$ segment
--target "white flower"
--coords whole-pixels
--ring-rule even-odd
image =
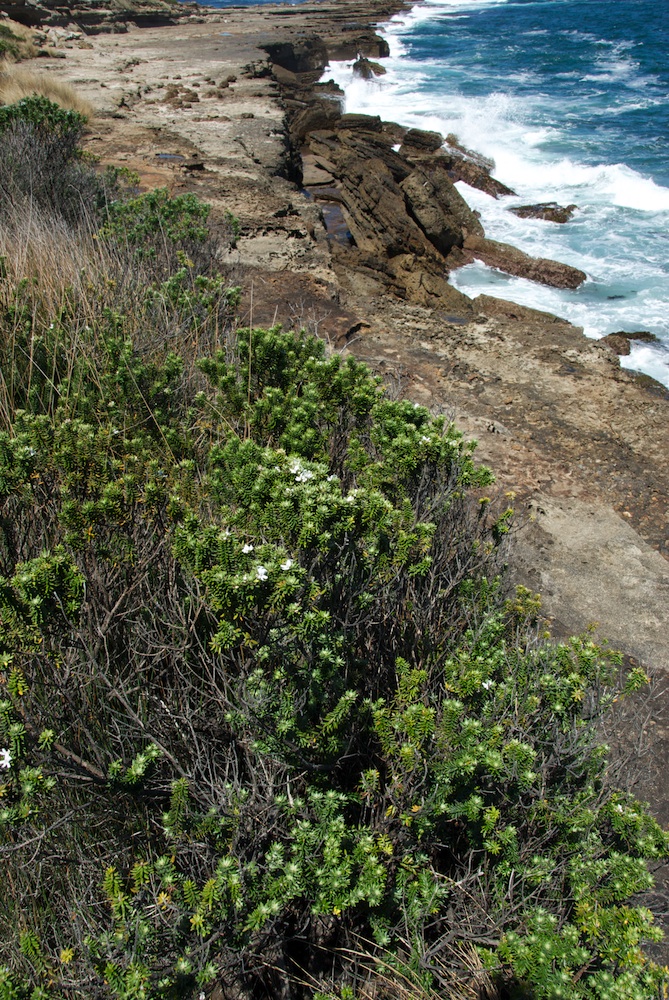
[[[242,547],[242,551],[244,554],[248,554],[254,550],[254,546],[252,544],[248,543]]]
[[[335,475],[331,475],[327,477],[327,481],[330,482],[338,481],[338,477]]]
[[[229,538],[231,533],[229,529],[227,528],[225,529],[224,529],[222,533],[222,537],[225,539]]]
[[[294,474],[299,472],[301,468],[301,463],[297,460],[293,460],[289,466],[289,470]]]
[[[5,769],[9,769],[11,765],[12,758],[10,750],[7,748],[3,748],[5,749],[0,749],[0,768]]]
[[[426,436],[422,436],[420,439],[420,442],[423,443],[428,443],[430,442],[430,438]]]
[[[492,687],[494,682],[491,680],[487,680],[481,683],[483,684],[481,685],[483,689],[488,690]]]
[[[266,568],[262,565],[257,567],[256,571],[258,579],[263,582],[268,579],[268,572]]]
[[[285,571],[286,571],[290,570],[293,565],[293,560],[289,558],[285,562],[281,564],[280,568]]]
[[[302,470],[295,478],[295,482],[306,482],[314,477],[314,473],[308,470]]]

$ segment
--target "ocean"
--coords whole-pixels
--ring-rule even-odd
[[[408,12],[397,16],[381,28],[390,46],[386,75],[369,82],[354,78],[350,64],[333,63],[326,73],[346,90],[346,111],[375,114],[406,125],[456,134],[462,144],[495,160],[494,174],[518,194],[496,200],[463,184],[458,185],[470,205],[479,210],[488,237],[511,243],[533,255],[564,261],[586,271],[589,280],[577,291],[561,291],[504,275],[476,262],[452,274],[452,282],[468,295],[490,294],[557,314],[582,327],[594,339],[614,331],[650,331],[659,338],[659,345],[635,345],[622,365],[648,373],[669,387],[669,8],[662,0],[426,0]],[[510,206],[550,201],[578,207],[567,225],[515,217]]]

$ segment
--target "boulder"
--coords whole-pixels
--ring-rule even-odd
[[[354,76],[367,80],[386,74],[386,68],[379,63],[371,61],[365,57],[361,57],[354,63],[352,68]]]
[[[350,130],[361,130],[367,132],[382,132],[382,122],[380,116],[372,116],[360,113],[346,113],[341,115],[338,124],[338,128]]]
[[[512,246],[476,235],[467,235],[463,242],[463,247],[472,257],[480,260],[489,266],[511,275],[524,278],[553,287],[574,289],[580,286],[586,279],[586,273],[571,266],[548,259],[532,257]]]
[[[434,131],[428,131],[412,128],[407,131],[403,137],[402,144],[400,151],[403,155],[414,156],[417,154],[430,154],[439,150],[443,144],[444,140],[442,134]]]
[[[437,165],[417,168],[401,183],[401,188],[404,193],[409,214],[414,218],[434,247],[445,256],[456,246],[462,246],[466,233],[483,236],[484,232],[482,225],[455,187],[444,168]]]
[[[423,257],[431,246],[421,228],[407,213],[403,191],[396,182],[391,171],[381,159],[361,157],[351,151],[339,159],[338,177],[351,232],[358,247],[365,251],[381,253],[388,258],[409,253]]]
[[[292,119],[290,126],[291,139],[298,143],[303,142],[308,133],[317,130],[326,130],[332,128],[341,115],[341,111],[338,102],[332,100],[324,99],[315,102],[297,113]]]
[[[272,63],[296,74],[323,70],[328,65],[328,55],[326,46],[321,37],[315,35],[302,38],[294,42],[286,41],[265,44],[261,46],[267,53]]]
[[[618,331],[607,335],[600,339],[599,343],[613,351],[616,354],[620,356],[628,356],[631,352],[631,343],[634,341],[645,343],[657,343],[658,339],[655,335],[647,331],[638,331],[634,332]]]
[[[556,223],[563,224],[569,221],[577,207],[574,203],[567,206],[561,206],[554,202],[549,202],[513,207],[509,210],[520,218],[531,218],[540,219]]]
[[[332,245],[332,250],[334,265],[342,285],[358,296],[369,297],[389,295],[446,311],[451,315],[464,320],[471,319],[474,313],[470,299],[449,284],[444,275],[435,269],[424,267],[425,261],[418,263],[413,255],[401,255],[389,260],[375,254],[339,245]]]
[[[343,116],[337,123],[338,131],[319,131],[308,134],[307,138],[311,151],[320,159],[324,159],[335,165],[340,157],[346,159],[352,153],[358,158],[380,159],[392,173],[395,180],[399,182],[403,180],[411,173],[412,167],[408,161],[393,150],[392,139],[380,130],[376,131],[367,131],[362,128],[363,123],[355,122],[355,128],[342,127],[342,123],[347,116]]]

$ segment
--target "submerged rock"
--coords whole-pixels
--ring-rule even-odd
[[[572,218],[574,211],[578,208],[574,203],[567,206],[561,206],[554,202],[548,202],[514,207],[509,210],[514,214],[520,218],[532,218],[541,219],[561,224],[568,222]]]

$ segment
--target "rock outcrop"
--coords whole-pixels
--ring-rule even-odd
[[[511,246],[486,239],[481,221],[456,188],[452,161],[467,165],[497,191],[498,184],[490,174],[491,164],[459,146],[454,155],[447,150],[441,133],[399,128],[376,117],[362,114],[341,114],[337,103],[319,98],[294,114],[290,126],[292,138],[301,144],[303,175],[313,197],[320,202],[332,202],[340,206],[350,234],[350,241],[337,241],[343,245],[351,242],[358,252],[344,255],[341,246],[336,252],[340,264],[357,273],[357,288],[363,275],[372,288],[385,287],[388,292],[425,304],[440,296],[465,309],[446,279],[449,271],[478,259],[509,274],[561,288],[575,288],[585,280],[586,274],[560,262],[533,258]],[[335,223],[341,231],[341,215],[337,214]],[[309,128],[327,122],[330,128]],[[397,151],[397,136],[403,140]]]
[[[633,332],[617,331],[603,337],[599,342],[620,356],[628,356],[631,352],[631,345],[633,342],[646,343],[658,343],[658,338],[650,332],[646,331],[637,331]]]
[[[479,220],[452,182],[443,166],[436,164],[416,168],[401,184],[407,209],[436,249],[446,257],[454,247],[462,245],[467,234],[483,236],[484,230]]]
[[[354,75],[366,80],[369,80],[379,76],[385,75],[386,71],[385,67],[377,62],[371,61],[365,57],[361,57],[354,63],[352,68]]]
[[[556,288],[573,289],[578,287],[588,278],[584,272],[571,266],[548,259],[531,257],[513,246],[476,235],[468,235],[464,240],[463,249],[473,257],[490,266],[513,276],[521,277]]]
[[[200,9],[196,3],[183,4],[173,0],[107,0],[102,4],[97,0],[73,0],[66,4],[57,0],[1,0],[0,9],[8,14],[10,18],[28,27],[76,25],[88,33],[103,31],[123,31],[129,22],[142,27],[152,27],[173,24],[186,17],[197,16]]]

